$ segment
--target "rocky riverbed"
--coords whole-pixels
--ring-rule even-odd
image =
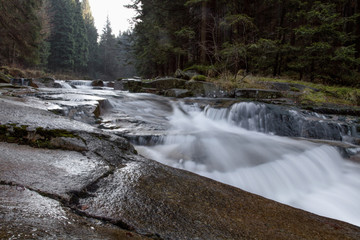
[[[147,115],[137,116],[136,99],[145,97],[136,95],[125,97],[114,95],[118,105],[131,99],[133,114],[117,112],[117,121],[111,121],[109,112],[96,110],[104,99],[78,96],[78,104],[71,116],[62,110],[71,108],[66,93],[45,89],[36,90],[31,88],[10,89],[6,86],[0,90],[0,215],[0,239],[184,239],[360,239],[360,228],[344,222],[320,216],[279,203],[242,190],[183,170],[172,168],[139,155],[131,143],[121,136],[134,136],[137,131],[151,134],[160,133],[165,130],[167,114],[173,110],[166,104],[160,109],[149,109],[158,118],[151,118]],[[152,100],[141,101],[142,111],[147,108],[146,102],[153,106]],[[158,119],[163,119],[165,124],[159,124]]]

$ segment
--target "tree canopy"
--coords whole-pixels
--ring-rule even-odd
[[[135,27],[132,32],[113,34],[110,21],[106,22],[99,37],[94,21],[88,0],[0,0],[0,63],[39,67],[58,72],[71,72],[82,73],[95,77],[115,78],[128,76],[135,73],[134,64],[138,73],[145,77],[153,77],[161,75],[171,75],[178,69],[193,69],[202,74],[216,77],[223,73],[236,74],[242,72],[255,74],[279,76],[284,75],[312,81],[320,81],[333,84],[360,85],[360,0],[309,1],[291,0],[167,0],[135,0],[127,7],[136,9]]]
[[[135,38],[135,52],[137,57],[138,69],[144,76],[151,76],[171,74],[178,68],[195,68],[205,74],[216,75],[225,71],[235,74],[240,70],[256,74],[273,75],[277,76],[284,74],[304,79],[321,81],[331,83],[352,84],[359,84],[360,28],[360,0],[312,1],[288,0],[232,0],[228,1],[202,0],[177,0],[173,1],[147,0],[134,0],[130,7],[138,9],[137,22],[134,30]]]

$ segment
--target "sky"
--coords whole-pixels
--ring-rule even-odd
[[[112,29],[114,34],[117,35],[119,34],[119,31],[126,31],[131,27],[129,21],[127,20],[133,18],[136,12],[131,9],[128,9],[122,6],[131,3],[131,0],[89,0],[90,5],[93,16],[95,20],[95,25],[97,29],[99,34],[101,35],[104,26],[106,22],[107,14],[110,20]]]

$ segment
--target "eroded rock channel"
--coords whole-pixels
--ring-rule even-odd
[[[160,98],[154,98],[145,94],[120,94],[108,89],[97,90],[96,97],[88,97],[94,93],[80,88],[76,90],[35,89],[1,89],[0,105],[0,239],[7,239],[360,239],[360,228],[351,224],[309,213],[207,178],[148,159],[137,153],[133,145],[126,138],[147,144],[155,137],[166,146],[169,136],[180,136],[179,132],[172,128],[171,119],[177,106],[181,105],[181,114],[191,116],[187,108],[203,108],[199,104],[182,106],[179,102],[167,102]],[[213,137],[193,127],[190,135],[198,137],[204,136],[208,139]],[[200,155],[207,159],[202,151],[195,151],[194,155],[186,154],[191,158],[197,159]],[[349,135],[350,141],[345,143],[356,149],[355,136]],[[66,109],[75,109],[72,115],[66,114]],[[99,104],[103,104],[101,109],[96,110]],[[172,154],[184,153],[178,150]],[[305,150],[313,144],[308,143]]]

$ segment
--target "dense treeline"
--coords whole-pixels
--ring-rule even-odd
[[[170,75],[178,68],[182,69],[192,67],[207,74],[215,76],[225,72],[236,74],[240,71],[255,74],[288,75],[310,80],[320,80],[328,83],[351,84],[359,84],[360,56],[360,0],[309,1],[291,0],[178,0],[134,0],[130,7],[137,9],[138,15],[134,33],[136,37],[135,48],[138,68],[144,76]]]
[[[125,57],[132,40],[128,32],[120,33],[117,37],[113,34],[109,21],[106,22],[100,38],[94,24],[94,19],[91,13],[90,6],[88,0],[0,0],[0,65],[15,65],[23,67],[34,67],[60,73],[74,73],[86,75],[95,78],[112,79],[123,76],[130,76],[134,74],[134,69],[126,64],[131,57]]]
[[[40,54],[39,50],[42,40],[41,12],[42,6],[42,1],[36,0],[10,0],[12,1],[4,0],[0,0],[0,58],[2,64],[6,59],[6,62],[12,64],[18,62],[24,63],[25,62],[34,64],[38,64],[40,61]]]

